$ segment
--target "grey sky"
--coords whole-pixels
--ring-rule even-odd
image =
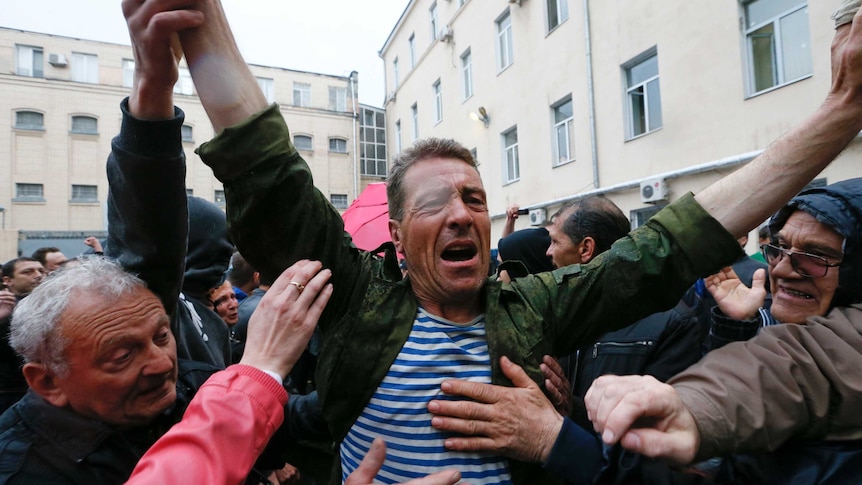
[[[355,69],[360,75],[360,102],[381,107],[384,97],[383,64],[377,54],[409,0],[376,0],[372,2],[351,0],[222,0],[243,55],[249,63],[346,76]],[[121,11],[120,0],[0,0],[0,26],[106,42],[129,44],[128,34]]]

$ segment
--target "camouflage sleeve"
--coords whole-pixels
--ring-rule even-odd
[[[730,234],[695,201],[692,194],[687,194],[612,246],[588,264],[565,267],[529,280],[533,287],[523,289],[534,294],[527,296],[541,313],[545,315],[545,330],[559,355],[569,354],[585,343],[591,342],[604,333],[627,326],[648,315],[672,308],[697,278],[710,274],[739,258],[743,253],[735,238]]]

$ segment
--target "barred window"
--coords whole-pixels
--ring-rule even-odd
[[[72,185],[71,202],[98,202],[98,188],[94,185]]]
[[[29,130],[44,130],[44,114],[32,111],[18,111],[16,114],[15,128]]]
[[[98,134],[98,123],[96,117],[86,116],[72,116],[71,131],[72,133],[81,134]]]

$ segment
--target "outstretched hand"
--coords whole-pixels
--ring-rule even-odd
[[[201,25],[204,19],[203,14],[199,10],[190,9],[188,0],[122,0],[122,9],[127,22],[135,59],[135,71],[132,91],[129,100],[129,110],[132,115],[140,119],[168,119],[174,116],[172,93],[174,85],[178,78],[178,63],[182,55],[178,33]]]
[[[760,269],[755,271],[752,280],[752,287],[748,288],[739,278],[732,267],[725,267],[716,274],[704,279],[707,289],[712,295],[721,311],[727,316],[736,320],[749,320],[756,316],[766,297],[765,283],[766,279],[766,270]]]
[[[304,350],[332,293],[332,285],[328,283],[332,271],[322,268],[322,263],[315,261],[301,260],[284,271],[267,291],[250,319],[245,349],[240,363],[276,372],[285,379]]]
[[[693,417],[672,386],[662,383],[651,376],[614,376],[608,375],[597,378],[584,397],[587,411],[596,431],[600,433],[604,442],[610,445],[618,442],[625,448],[648,457],[665,459],[679,465],[691,463],[694,459],[700,444],[700,435]]]
[[[513,388],[460,380],[449,380],[442,383],[441,388],[445,394],[463,396],[471,400],[431,400],[427,408],[433,415],[432,426],[439,429],[468,436],[457,436],[446,439],[444,444],[447,449],[459,451],[486,451],[529,462],[542,462],[546,460],[563,425],[563,419],[536,383],[532,381],[523,369],[505,357],[501,357],[500,362],[503,373],[515,384]]]

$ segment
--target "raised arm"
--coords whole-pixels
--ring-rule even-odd
[[[834,159],[862,129],[862,16],[857,12],[852,23],[838,27],[832,45],[832,83],[829,93],[820,107],[802,123],[771,144],[766,151],[749,164],[711,185],[696,196],[696,200],[735,237],[745,235],[797,193]]]
[[[267,102],[255,79],[240,53],[219,0],[202,0],[196,3],[207,20],[197,28],[180,33],[181,44],[199,97],[217,133],[248,118],[266,108]]]

